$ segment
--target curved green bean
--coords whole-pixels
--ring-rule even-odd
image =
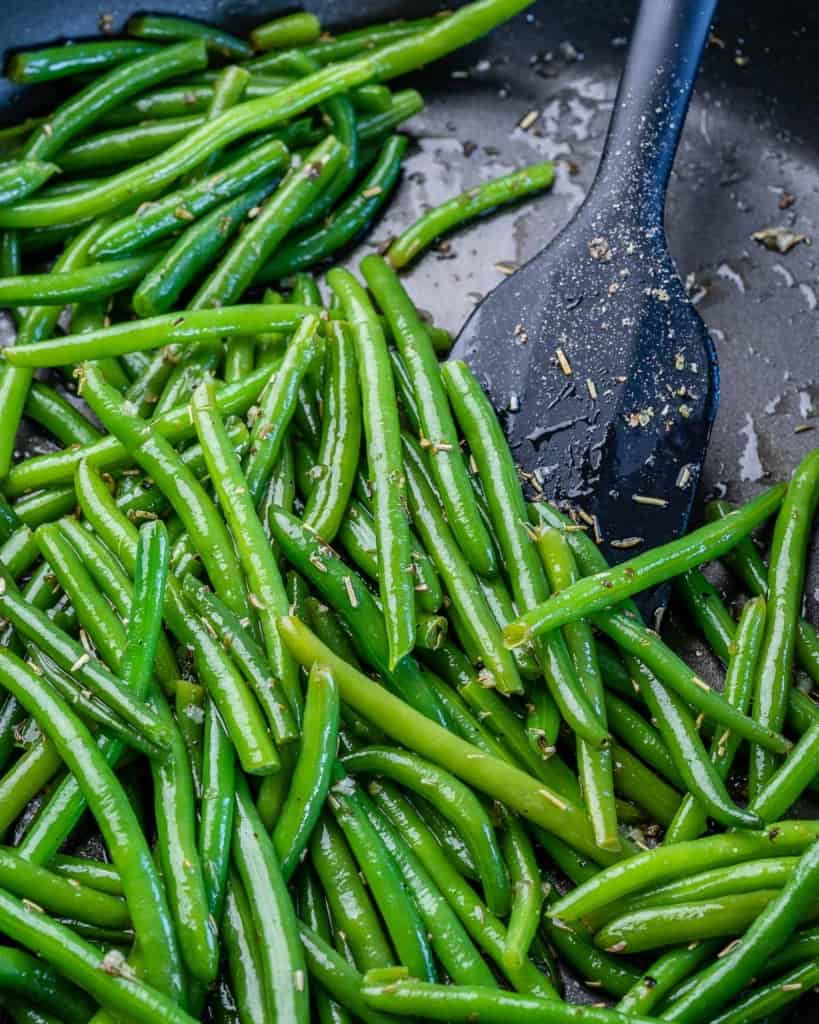
[[[142,14],[131,18],[126,27],[127,34],[141,39],[156,40],[201,39],[209,49],[223,57],[233,59],[246,59],[252,55],[252,48],[241,39],[223,30],[196,20],[165,15]]]

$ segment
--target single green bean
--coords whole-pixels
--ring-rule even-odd
[[[629,990],[621,998],[616,1007],[621,1012],[648,1015],[656,1007],[660,1005],[663,999],[694,971],[717,953],[721,943],[715,940],[710,942],[692,943],[685,947],[673,948],[658,958]]]
[[[363,289],[349,272],[337,268],[328,273],[328,283],[341,300],[353,334],[360,378],[367,457],[373,495],[373,506],[380,572],[379,589],[386,622],[389,650],[389,666],[392,670],[414,645],[415,612],[412,574],[409,570],[411,555],[409,528],[403,505],[406,493],[397,409],[385,339],[373,309]]]
[[[25,407],[25,415],[34,420],[48,431],[65,446],[92,444],[102,436],[101,432],[73,405],[56,390],[38,381],[34,381],[30,387]]]
[[[311,670],[308,683],[303,726],[303,738],[290,787],[273,831],[273,843],[280,861],[283,876],[287,882],[296,868],[307,845],[329,791],[337,749],[339,721],[339,702],[338,689],[330,672],[315,665]]]
[[[258,51],[281,49],[307,45],[317,41],[321,32],[320,22],[315,15],[304,12],[277,17],[254,28],[250,34],[250,40],[254,49]]]
[[[800,998],[819,982],[819,963],[814,959],[801,964],[784,975],[765,985],[752,989],[726,1010],[714,1018],[713,1024],[749,1024],[753,1021],[763,1019],[771,1021],[781,1019],[781,1011]]]
[[[548,909],[543,920],[543,930],[549,941],[556,951],[583,980],[591,983],[593,987],[599,987],[614,996],[621,997],[633,986],[638,977],[638,972],[629,964],[624,962],[619,958],[594,946],[582,925],[576,928],[548,919]]]
[[[270,1018],[271,1010],[267,1004],[261,957],[249,902],[240,879],[234,871],[228,877],[221,927],[232,991],[235,995],[239,1020],[244,1024],[258,1024]]]
[[[507,175],[484,182],[433,208],[425,213],[409,227],[391,244],[386,257],[390,264],[397,269],[405,266],[443,234],[471,219],[505,204],[515,202],[523,197],[550,189],[554,179],[554,164],[550,161],[533,164]]]
[[[61,307],[72,301],[103,298],[128,289],[142,278],[158,261],[160,254],[155,250],[149,250],[136,256],[109,262],[95,264],[72,271],[56,273],[32,274],[0,279],[0,305],[32,306],[53,305]]]
[[[116,172],[118,165],[144,161],[159,156],[203,124],[206,119],[201,115],[192,115],[147,122],[108,129],[80,139],[60,153],[61,168],[73,175],[91,172],[98,168],[106,168],[112,174]],[[57,193],[52,189],[42,196],[42,200],[77,194],[61,189]],[[136,204],[130,202],[126,208],[130,213]],[[85,187],[92,187],[97,178]]]
[[[106,40],[97,42],[77,43],[35,50],[23,51],[12,56],[6,68],[6,76],[18,84],[32,84],[103,69],[128,61],[132,61],[167,49],[154,44],[120,40]]]
[[[223,57],[231,59],[246,59],[252,55],[252,49],[246,42],[223,30],[196,20],[165,15],[142,14],[130,19],[126,28],[128,35],[142,39],[155,40],[202,39],[209,49]]]
[[[65,1024],[84,1024],[93,1012],[94,1002],[73,985],[65,981],[52,967],[41,960],[18,949],[3,947],[0,951],[0,990],[4,996],[16,994],[49,1011],[57,1013]],[[56,1018],[33,1017],[26,1021],[26,1016],[12,1012],[16,1022],[24,1021],[28,1024],[41,1021],[56,1022]]]
[[[502,835],[504,856],[509,870],[513,893],[513,899],[508,924],[504,961],[513,968],[519,968],[528,955],[540,922],[540,912],[544,897],[544,892],[536,857],[527,833],[513,816],[507,816],[504,821]]]
[[[315,872],[309,863],[302,866],[297,878],[296,903],[300,921],[318,935],[323,942],[330,943],[333,939],[332,927],[325,899]],[[319,985],[314,988],[312,995],[315,1013],[320,1024],[350,1024],[351,1020],[346,1010],[332,999],[325,989]],[[307,949],[308,969],[309,970],[309,949]]]
[[[0,206],[11,204],[34,193],[60,169],[55,163],[50,163],[32,158],[4,163],[0,163]]]

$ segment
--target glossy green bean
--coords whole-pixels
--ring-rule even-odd
[[[732,646],[732,651],[723,691],[727,700],[741,711],[746,712],[751,700],[757,662],[762,642],[766,612],[765,601],[760,597],[750,600],[744,607]],[[666,834],[665,843],[672,843],[696,838],[705,831],[707,824],[706,812],[693,795],[687,794]],[[717,770],[722,778],[727,778],[741,739],[729,730],[720,732],[711,743],[711,756]]]
[[[547,162],[533,164],[507,175],[484,182],[433,208],[425,213],[409,227],[391,244],[386,258],[395,269],[404,267],[434,242],[438,237],[487,211],[550,188],[554,179],[554,164]]]
[[[144,955],[146,977],[176,998],[182,999],[181,967],[178,950],[165,897],[148,848],[133,811],[118,781],[85,728],[60,698],[44,690],[35,675],[18,659],[6,652],[0,652],[0,680],[38,720],[48,733],[61,758],[82,787],[83,794],[102,832],[120,874],[132,921]]]
[[[6,68],[6,76],[18,84],[32,84],[103,69],[157,53],[161,48],[154,44],[120,40],[106,40],[97,42],[77,43],[21,52],[13,55]]]
[[[300,386],[312,362],[317,358],[321,348],[318,332],[319,322],[315,316],[306,315],[288,346],[278,372],[272,377],[259,402],[259,414],[254,420],[251,432],[251,448],[244,467],[250,501],[257,506],[262,498],[279,453],[286,430],[294,414]]]
[[[155,15],[143,14],[131,18],[126,27],[128,35],[142,39],[155,40],[201,39],[209,49],[223,57],[233,59],[245,59],[252,55],[252,48],[244,41],[226,31],[196,20],[165,15]]]
[[[429,467],[444,506],[449,524],[461,549],[475,571],[485,576],[493,576],[497,568],[492,543],[481,521],[458,442],[458,437],[441,380],[437,357],[430,341],[428,330],[398,278],[380,257],[371,254],[361,262],[361,272],[388,320],[392,334],[403,357],[417,403],[418,413],[425,446],[431,455]]]
[[[673,948],[660,956],[621,998],[616,1007],[621,1012],[648,1015],[661,1004],[662,1000],[703,963],[712,958],[722,944],[718,940],[697,943],[692,943],[685,947]]]
[[[753,1021],[762,1019],[771,1020],[781,1019],[781,1011],[807,993],[819,980],[819,964],[814,960],[809,960],[769,983],[750,990],[728,1009],[714,1018],[714,1024],[749,1024]]]
[[[87,887],[116,896],[122,896],[122,885],[117,871],[112,865],[84,857],[80,857],[64,854],[57,854],[52,859],[48,868],[62,877],[75,880]]]
[[[54,163],[49,163],[42,159],[30,158],[0,164],[0,206],[8,205],[26,197],[40,189],[44,183],[61,169]]]
[[[69,139],[80,133],[104,113],[130,97],[168,78],[203,68],[207,62],[207,56],[201,43],[189,42],[166,48],[158,53],[152,53],[114,68],[98,78],[60,106],[47,123],[33,133],[24,150],[26,156],[36,159],[47,159],[60,153]]]
[[[357,101],[368,87],[364,86],[351,91],[350,95],[340,94],[330,98],[322,107],[325,118],[329,120],[332,133],[345,147],[345,156],[333,179],[298,221],[296,227],[301,229],[325,220],[337,204],[351,188],[362,165],[355,107]],[[392,103],[388,96],[388,107]]]
[[[588,881],[557,901],[551,908],[553,917],[571,921],[597,910],[614,900],[678,877],[681,871],[693,874],[699,870],[737,863],[750,859],[803,853],[813,841],[811,823],[802,821],[779,822],[768,831],[728,833],[661,847],[635,855],[600,872]]]
[[[154,250],[149,250],[134,257],[103,263],[94,264],[77,270],[57,273],[32,274],[0,279],[0,304],[4,306],[13,305],[19,306],[52,305],[63,307],[67,302],[104,298],[129,288],[141,279],[158,261],[160,254]]]
[[[254,496],[232,448],[223,423],[216,408],[213,388],[205,382],[194,393],[191,408],[194,425],[203,448],[206,464],[222,510],[238,549],[239,559],[254,598],[253,604],[260,618],[269,663],[297,717],[301,706],[296,665],[283,645],[277,629],[276,618],[287,609],[287,600],[279,570],[269,546],[255,507]],[[241,611],[226,603],[233,612]]]
[[[272,139],[184,188],[172,192],[135,213],[115,221],[102,233],[93,246],[91,256],[109,258],[121,257],[177,231],[191,221],[201,217],[222,201],[254,188],[270,177],[287,163],[288,151],[278,139]]]
[[[330,326],[326,352],[328,365],[323,404],[322,431],[316,466],[324,472],[316,474],[316,482],[309,495],[303,515],[304,524],[310,526],[327,543],[332,543],[345,513],[353,487],[355,471],[359,462],[361,442],[361,411],[357,369],[352,341],[345,327],[339,323]]]
[[[104,168],[112,175],[123,165],[148,160],[162,154],[204,123],[204,115],[189,115],[106,129],[80,139],[65,149],[60,155],[61,165],[67,173],[74,175],[92,172],[99,168]],[[44,200],[72,194],[61,190],[55,194],[53,189],[41,197]],[[135,204],[131,202],[126,209],[132,210]],[[85,187],[92,187],[97,178]]]
[[[329,136],[308,153],[299,168],[292,166],[279,187],[231,247],[200,289],[193,303],[200,308],[208,308],[215,304],[214,300],[225,303],[237,301],[254,279],[259,269],[278,246],[303,212],[307,210],[333,178],[344,156],[344,146],[333,136]]]
[[[202,163],[210,153],[219,150],[245,135],[274,127],[331,96],[372,77],[372,65],[367,58],[323,69],[270,95],[245,102],[227,111],[215,120],[204,124],[158,156],[116,175],[78,195],[59,196],[50,199],[25,201],[0,210],[0,227],[33,227],[59,223],[73,223],[114,210],[125,200],[137,201],[154,197],[169,183]]]
[[[234,861],[248,897],[254,922],[259,935],[263,974],[268,1005],[274,1007],[278,1018],[300,1024],[309,1024],[309,996],[304,958],[294,910],[277,861],[272,841],[263,827],[244,780],[239,780],[236,793],[235,826],[232,847]]]
[[[506,929],[477,896],[474,890],[450,863],[437,841],[412,804],[388,781],[370,782],[368,791],[374,803],[403,838],[446,898],[466,931],[477,945],[486,952],[517,990],[551,998],[555,997],[555,990],[550,981],[527,959],[518,970],[504,963]]]
[[[34,381],[30,387],[25,407],[25,415],[34,420],[43,427],[65,446],[92,444],[102,436],[99,430],[73,405],[56,390],[38,381]]]
[[[352,331],[359,371],[367,458],[373,493],[374,522],[379,558],[379,591],[386,621],[389,650],[389,668],[393,668],[413,648],[415,627],[412,574],[409,570],[411,555],[409,528],[403,505],[406,495],[398,418],[385,340],[374,311],[363,289],[349,273],[337,268],[328,273],[328,284],[340,298]]]
[[[622,1014],[604,1008],[568,1004],[556,999],[513,993],[473,986],[452,986],[436,985],[414,980],[390,980],[383,984],[375,974],[364,979],[361,995],[368,1006],[404,1016],[454,1023],[479,1020],[484,1024],[598,1024],[648,1024],[648,1018]]]
[[[382,112],[361,115],[357,122],[359,138],[362,143],[379,141],[408,119],[424,109],[424,100],[420,93],[413,89],[403,89],[393,93],[391,106],[389,110]]]
[[[534,542],[528,531],[525,504],[516,466],[493,409],[470,370],[460,361],[450,361],[442,366],[442,375],[454,414],[478,467],[478,474],[485,487],[491,520],[509,576],[515,602],[522,609],[530,609],[548,596],[548,583]],[[607,742],[607,733],[581,689],[564,638],[556,633],[541,646],[544,675],[552,698],[564,719],[595,748]],[[504,630],[505,636],[511,627],[507,625]]]
[[[679,791],[686,788],[660,735],[631,704],[608,692],[605,699],[609,724],[613,733],[624,745],[637,754]]]
[[[285,880],[289,880],[307,846],[330,788],[338,741],[339,715],[339,702],[338,689],[330,672],[315,665],[310,672],[304,713],[303,738],[290,787],[273,831],[273,841]]]
[[[784,722],[794,657],[797,623],[800,617],[805,568],[805,555],[819,495],[819,451],[815,450],[804,457],[793,473],[775,523],[769,566],[766,627],[757,672],[753,703],[754,718],[768,728],[781,729]],[[751,748],[749,791],[752,799],[759,793],[774,772],[776,761],[771,752],[756,745]]]
[[[310,841],[311,860],[324,889],[336,931],[342,931],[347,939],[356,965],[360,970],[388,966],[394,962],[393,954],[379,917],[367,891],[359,876],[356,862],[340,828],[333,817],[325,813],[321,817]]]
[[[436,972],[433,956],[419,912],[411,896],[405,889],[399,868],[368,816],[365,809],[357,799],[355,784],[348,788],[349,778],[340,770],[336,775],[336,784],[328,795],[327,803],[348,842],[383,920],[400,963],[405,964],[414,976],[435,980]]]
[[[56,519],[73,512],[75,505],[75,499],[71,488],[65,487],[40,491],[24,496],[14,503],[14,512],[22,522],[31,528],[35,529],[45,523],[51,523]]]
[[[94,1009],[94,1002],[72,984],[65,981],[51,966],[19,949],[4,947],[0,950],[0,991],[5,995],[19,995],[47,1011],[58,1013],[65,1024],[85,1024]],[[14,1014],[15,1020],[22,1019]],[[56,1018],[47,1018],[52,1022]]]
[[[248,900],[240,879],[235,872],[231,872],[228,879],[220,932],[224,943],[231,988],[235,996],[240,1024],[263,1024],[272,1011],[268,1006],[264,984],[262,964],[258,946],[258,940]]]
[[[325,899],[316,875],[310,864],[306,862],[299,872],[296,885],[296,904],[300,922],[312,931],[325,943],[330,943],[333,939],[332,927]],[[346,1010],[339,1004],[319,985],[314,988],[312,994],[314,1010],[320,1024],[350,1024],[351,1020]],[[308,951],[308,969],[310,968]]]
[[[723,560],[741,579],[752,594],[766,597],[768,584],[767,568],[752,538],[744,538]],[[802,666],[811,676],[814,682],[819,682],[819,634],[815,626],[808,622],[804,618],[800,618],[797,625],[796,654]],[[711,521],[724,517],[732,511],[731,506],[722,501],[713,501],[706,506],[706,517]]]
[[[266,774],[275,764],[275,751],[268,735],[261,712],[250,690],[227,654],[186,606],[179,586],[172,576],[168,582],[165,609],[165,618],[169,628],[181,643],[192,648],[198,674],[217,705],[244,768],[249,773]],[[77,492],[85,515],[100,536],[121,560],[127,571],[134,572],[137,538],[137,531],[127,518],[119,511],[101,479],[87,463],[81,463],[77,475]]]
[[[366,176],[354,186],[347,198],[337,207],[331,226],[322,224],[298,233],[284,243],[259,271],[256,278],[257,283],[269,283],[279,280],[292,272],[309,268],[332,255],[355,239],[373,219],[389,197],[397,181],[408,141],[405,136],[393,135],[384,142],[377,160]]]
[[[254,49],[258,51],[274,50],[308,45],[318,40],[321,30],[320,22],[315,15],[305,12],[300,12],[293,14],[280,16],[255,27],[250,34],[250,41]]]
[[[535,854],[527,833],[513,816],[506,816],[503,825],[502,838],[504,857],[509,871],[513,894],[512,904],[508,923],[504,962],[515,968],[519,968],[528,955],[540,922],[540,912],[544,897],[543,885]]]
[[[590,937],[582,926],[574,927],[549,919],[547,910],[543,920],[543,930],[549,941],[556,951],[583,980],[595,988],[599,987],[613,996],[623,996],[636,982],[638,973],[631,965],[592,944]]]
[[[728,551],[777,510],[784,498],[784,487],[780,485],[770,489],[721,522],[708,524],[693,531],[686,536],[621,563],[616,567],[581,580],[572,587],[545,603],[527,612],[505,630],[507,642],[513,644],[615,605],[641,591],[655,585]]]
[[[11,467],[16,435],[32,376],[31,370],[13,368],[0,364],[0,406],[3,410],[3,421],[0,430],[0,479],[5,478]],[[60,311],[58,307],[36,307],[26,311],[13,342],[22,346],[39,343],[51,337],[57,325]],[[84,265],[87,261],[89,247],[102,229],[102,225],[92,225],[81,232],[68,243],[52,267],[52,271],[63,272],[74,270]]]

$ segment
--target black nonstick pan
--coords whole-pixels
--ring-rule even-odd
[[[803,0],[721,0],[672,176],[668,201],[668,234],[673,255],[716,344],[721,368],[721,399],[699,497],[718,495],[741,501],[758,492],[768,480],[785,479],[803,454],[819,443],[819,276],[815,244],[819,244],[819,138],[816,130],[819,95],[819,9]],[[442,325],[456,333],[477,299],[499,281],[504,271],[534,255],[569,218],[593,178],[636,5],[629,0],[543,0],[486,39],[413,77],[429,104],[407,127],[415,142],[397,197],[362,248],[396,233],[424,208],[470,185],[533,160],[555,158],[560,164],[552,193],[458,232],[442,250],[428,254],[407,276],[412,295]],[[29,3],[0,0],[0,51],[98,34],[101,16],[116,33],[139,7],[139,0],[38,0]],[[239,32],[292,5],[274,0],[153,0],[147,8],[207,19]],[[416,0],[316,0],[305,3],[330,28],[432,12],[442,5]],[[32,96],[22,94],[0,82],[0,121],[53,102],[46,88]],[[795,245],[787,252],[772,251],[751,236],[770,227],[786,229]],[[807,588],[807,615],[815,621],[819,611],[819,559],[814,556]],[[817,1004],[803,1000],[797,1020],[813,1020]]]

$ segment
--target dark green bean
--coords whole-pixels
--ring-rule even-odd
[[[35,50],[23,51],[12,56],[6,68],[6,76],[18,84],[32,84],[103,69],[128,61],[132,61],[167,49],[154,44],[119,40],[106,40],[97,42],[77,43]]]
[[[582,925],[574,927],[549,919],[547,910],[543,920],[544,932],[558,953],[584,981],[591,982],[593,987],[600,987],[613,996],[621,997],[632,988],[639,976],[638,972],[631,966],[608,952],[595,948]]]
[[[223,30],[196,20],[165,15],[156,15],[142,14],[130,19],[126,28],[128,35],[142,39],[155,40],[202,39],[209,49],[223,57],[233,59],[246,59],[252,55],[252,48],[241,39]]]
[[[56,164],[32,158],[0,164],[0,206],[11,204],[34,193],[60,169]]]
[[[502,837],[504,855],[509,872],[513,890],[513,901],[508,922],[504,961],[514,969],[519,968],[528,955],[540,922],[540,913],[544,895],[540,874],[532,845],[526,832],[511,814],[504,819]]]
[[[249,903],[240,879],[235,872],[231,872],[228,879],[221,927],[232,990],[235,994],[239,1019],[244,1024],[261,1024],[270,1018],[271,1010],[267,1003],[262,966],[257,937]]]
[[[56,390],[38,381],[34,381],[30,387],[25,407],[25,414],[47,430],[65,446],[92,444],[102,436],[99,430],[73,405]]]

